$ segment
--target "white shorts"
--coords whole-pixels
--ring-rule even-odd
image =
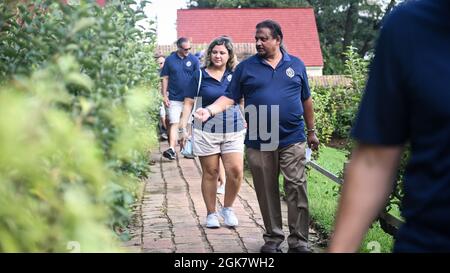
[[[168,108],[168,115],[170,124],[178,123],[180,122],[180,118],[183,108],[183,102],[179,101],[174,101],[170,100],[170,105]]]
[[[193,136],[193,150],[195,155],[200,156],[206,156],[216,154],[223,154],[235,152],[244,153],[244,143],[246,132],[246,130],[241,130],[243,131],[221,134],[223,133],[215,133],[205,132],[198,129],[194,129]]]

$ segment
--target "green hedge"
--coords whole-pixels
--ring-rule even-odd
[[[322,143],[328,143],[332,136],[340,138],[348,138],[354,120],[356,116],[366,80],[368,62],[358,56],[355,48],[349,48],[346,54],[347,58],[346,63],[346,73],[351,80],[351,86],[336,86],[328,87],[312,86],[312,95],[314,102],[315,117],[320,139]]]
[[[80,1],[80,5],[71,6],[52,1],[39,0],[28,5],[0,3],[0,82],[2,86],[0,90],[0,203],[0,251],[68,251],[67,247],[75,241],[81,247],[80,251],[117,251],[114,241],[114,234],[127,238],[126,228],[130,218],[130,206],[135,200],[140,179],[148,172],[148,149],[157,142],[154,132],[156,123],[152,114],[157,112],[159,98],[156,89],[158,83],[157,66],[152,57],[155,40],[154,30],[146,32],[136,28],[136,22],[145,18],[143,11],[146,1],[142,1],[133,8],[134,1],[108,1],[106,7],[101,8],[91,1]]]

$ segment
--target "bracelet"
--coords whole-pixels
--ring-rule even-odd
[[[313,129],[307,129],[307,131],[308,133],[313,132],[315,132],[315,128],[311,128]]]
[[[178,131],[180,133],[185,133],[187,131],[186,128],[179,128]]]
[[[214,115],[212,111],[209,107],[206,107],[206,109],[209,113],[212,118]]]

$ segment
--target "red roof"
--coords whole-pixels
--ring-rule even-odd
[[[182,9],[177,11],[177,33],[178,37],[187,37],[194,43],[208,43],[217,36],[223,35],[227,35],[231,37],[235,43],[254,43],[255,28],[256,24],[265,19],[271,19],[277,21],[281,26],[284,38],[284,43],[289,53],[302,59],[306,66],[323,66],[323,60],[315,18],[313,8],[251,8],[249,9]]]

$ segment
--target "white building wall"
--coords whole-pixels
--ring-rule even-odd
[[[307,75],[310,76],[322,76],[323,74],[323,67],[319,66],[320,67],[306,67]]]

